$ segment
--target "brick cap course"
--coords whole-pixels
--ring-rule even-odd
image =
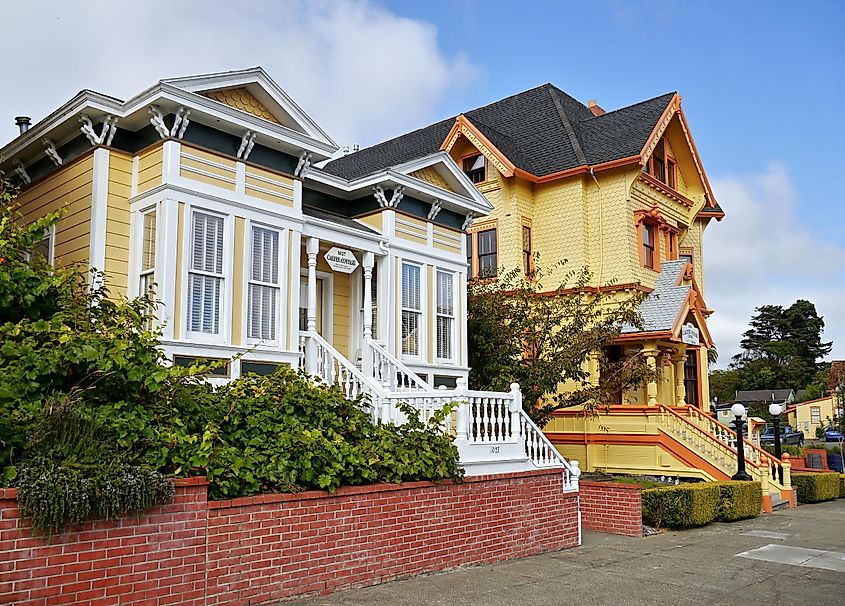
[[[642,491],[642,486],[638,484],[632,484],[618,483],[610,481],[599,481],[583,480],[579,482],[579,486],[594,487],[599,487],[603,488],[609,486],[615,489],[637,491]]]

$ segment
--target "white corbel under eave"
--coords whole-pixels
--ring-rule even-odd
[[[92,121],[87,114],[82,113],[79,117],[79,122],[83,125],[79,128],[93,146],[102,145],[110,146],[116,131],[116,126],[118,118],[109,114],[106,116],[99,134],[94,130]]]

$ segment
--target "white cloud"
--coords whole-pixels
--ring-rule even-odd
[[[756,307],[767,304],[791,305],[796,299],[806,299],[814,303],[826,322],[825,340],[834,342],[833,359],[845,359],[845,319],[842,312],[845,307],[845,248],[839,243],[821,241],[802,223],[799,201],[785,165],[774,163],[762,174],[735,175],[714,179],[713,186],[717,198],[728,214],[722,223],[712,223],[705,234],[706,298],[708,305],[717,310],[708,323],[720,353],[719,366],[724,368],[739,349],[739,342]]]
[[[447,57],[438,45],[436,28],[431,24],[398,16],[368,0],[255,0],[251,2],[154,0],[128,3],[99,0],[80,2],[33,0],[20,3],[0,21],[0,37],[7,49],[16,49],[4,67],[4,93],[0,98],[0,139],[7,141],[16,135],[13,116],[30,115],[37,121],[85,87],[125,99],[163,78],[261,65],[340,145],[354,143],[369,144],[434,120],[437,105],[447,94],[467,84],[477,71],[463,56]]]

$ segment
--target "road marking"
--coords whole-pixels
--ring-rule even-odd
[[[827,551],[780,545],[770,544],[760,548],[736,554],[736,557],[741,557],[758,560],[797,566],[817,568],[841,572],[845,572],[845,553]]]
[[[771,539],[784,540],[791,537],[793,535],[786,533],[780,533],[761,530],[754,530],[743,533],[744,536],[751,536],[755,537]]]

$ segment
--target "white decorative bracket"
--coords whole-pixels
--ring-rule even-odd
[[[31,183],[31,179],[26,171],[24,166],[22,162],[18,159],[14,160],[16,166],[15,171],[20,177],[26,185]]]
[[[62,165],[63,161],[56,149],[55,143],[51,139],[43,138],[42,142],[45,148],[45,153],[53,162],[57,167]]]
[[[381,208],[396,208],[400,202],[404,194],[404,186],[399,186],[393,190],[392,196],[390,200],[387,200],[382,186],[374,186],[373,189],[375,197]]]
[[[78,121],[83,125],[79,128],[92,145],[110,145],[116,132],[116,125],[119,119],[111,115],[107,115],[102,125],[101,132],[97,134],[93,126],[91,119],[85,114],[81,114]]]
[[[304,177],[310,167],[311,163],[312,154],[311,152],[303,151],[300,155],[298,163],[296,168],[294,172],[294,176],[300,177]]]
[[[462,226],[462,231],[466,231],[469,228],[476,217],[474,213],[468,213]]]
[[[428,221],[433,221],[442,209],[442,204],[440,200],[435,200],[432,205],[427,217]]]
[[[256,136],[256,133],[248,129],[244,135],[243,135],[240,147],[237,153],[237,159],[247,160],[253,148]]]
[[[155,105],[151,105],[148,110],[151,117],[149,121],[154,127],[162,139],[170,137],[174,137],[182,139],[189,123],[190,110],[185,108],[184,106],[179,108],[176,114],[173,126],[168,130],[162,113],[159,107]]]

